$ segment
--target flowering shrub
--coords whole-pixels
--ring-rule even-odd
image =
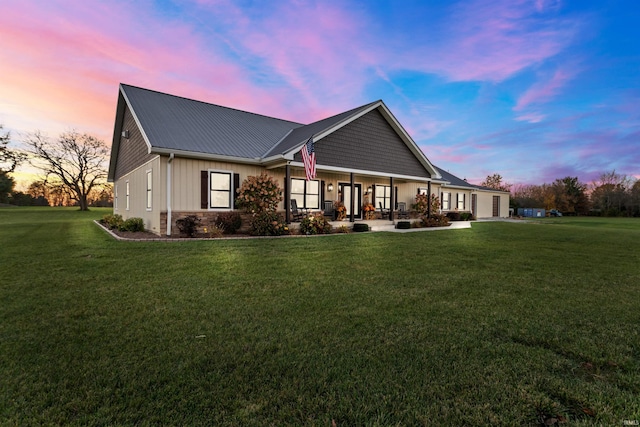
[[[328,234],[331,232],[332,228],[331,224],[327,221],[322,213],[315,213],[317,214],[312,214],[303,218],[300,224],[300,233],[308,235],[323,234]]]
[[[253,215],[253,217],[250,226],[250,234],[254,235],[269,236],[277,236],[287,234],[289,231],[282,215],[274,211],[264,211]]]
[[[337,220],[341,220],[345,218],[346,216],[346,207],[341,201],[337,200],[335,201],[334,202],[334,209],[336,213],[336,218]]]
[[[432,213],[430,218],[424,217],[422,219],[422,223],[424,227],[442,227],[450,225],[449,220],[446,215],[436,213]]]
[[[265,172],[258,176],[249,176],[243,182],[241,188],[238,189],[238,196],[236,200],[237,206],[249,213],[255,215],[264,212],[275,212],[280,201],[282,201],[282,191],[276,181]]]
[[[415,203],[410,207],[414,210],[420,215],[426,215],[428,211],[428,207],[429,199],[426,194],[417,194],[415,199]],[[439,197],[434,194],[431,194],[431,214],[438,212],[440,206]]]

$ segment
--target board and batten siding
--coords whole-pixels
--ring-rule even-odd
[[[499,197],[499,217],[505,218],[509,216],[509,193],[485,191],[481,190],[477,192],[477,205],[478,211],[476,215],[477,218],[489,218],[494,217],[493,207],[494,205],[494,196]]]
[[[153,159],[149,161],[114,181],[114,196],[117,190],[117,206],[114,205],[114,214],[120,214],[125,219],[136,217],[143,218],[145,229],[155,233],[160,233],[160,212],[166,209],[166,205],[162,206],[161,166],[160,157],[156,155]],[[151,209],[147,209],[147,172],[151,172],[152,179],[151,194]],[[127,193],[126,195],[127,182],[129,185],[129,208],[127,211]]]

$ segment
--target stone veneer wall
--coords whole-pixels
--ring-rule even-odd
[[[204,227],[209,227],[217,217],[220,212],[200,211],[173,211],[172,216],[171,237],[180,237],[180,232],[176,225],[176,221],[181,218],[191,215],[197,216],[201,221],[197,231],[202,232]],[[238,233],[247,233],[249,230],[250,215],[242,212],[241,211],[242,225]],[[160,236],[166,236],[166,226],[167,212],[163,211],[160,215]]]

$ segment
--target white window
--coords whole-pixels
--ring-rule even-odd
[[[299,208],[314,209],[319,209],[320,205],[320,186],[318,180],[307,181],[304,179],[291,178],[291,199],[296,201],[296,203]]]
[[[460,210],[465,210],[466,194],[464,193],[457,193],[457,209]]]
[[[116,185],[114,185],[114,210],[117,210],[118,208],[118,186]]]
[[[374,208],[379,209],[381,204],[383,209],[390,209],[391,205],[390,200],[391,202],[391,187],[383,185],[375,185],[375,193]]]
[[[442,210],[450,210],[450,193],[446,192],[442,192],[441,194],[442,204]]]
[[[209,208],[218,209],[228,209],[232,207],[232,183],[233,173],[224,171],[209,171]]]
[[[152,170],[148,170],[147,173],[146,195],[146,207],[147,211],[152,209]]]
[[[130,208],[130,188],[129,181],[126,181],[126,210],[128,211]]]

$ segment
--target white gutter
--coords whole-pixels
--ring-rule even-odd
[[[167,218],[166,235],[170,237],[171,235],[172,214],[171,201],[171,196],[172,188],[171,190],[172,176],[172,162],[174,158],[174,153],[170,153],[167,165]]]

